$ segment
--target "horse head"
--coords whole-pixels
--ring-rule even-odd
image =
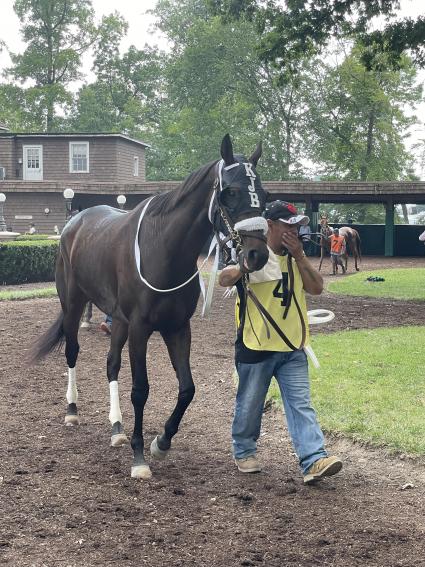
[[[320,216],[320,225],[323,227],[328,225],[328,217],[327,215],[322,213]]]
[[[216,232],[225,235],[223,243],[231,243],[238,262],[243,272],[251,272],[261,269],[266,263],[268,259],[268,252],[266,235],[268,230],[267,221],[261,216],[266,202],[266,193],[262,186],[256,167],[262,152],[261,141],[248,160],[242,155],[234,155],[230,137],[228,133],[223,139],[221,146],[221,153],[222,159],[218,165],[218,179],[216,183],[215,200],[214,228]],[[224,246],[224,251],[230,255],[228,248]]]

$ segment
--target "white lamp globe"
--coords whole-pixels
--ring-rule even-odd
[[[74,196],[74,191],[70,188],[68,188],[64,190],[63,195],[65,199],[72,199]]]
[[[117,203],[120,205],[124,205],[126,202],[126,197],[123,195],[119,195],[117,198]]]
[[[6,195],[4,193],[0,193],[0,203],[4,203],[6,200]]]

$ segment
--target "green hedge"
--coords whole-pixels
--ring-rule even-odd
[[[59,240],[37,240],[35,241],[13,241],[0,243],[0,284],[12,285],[23,283],[30,283],[44,281],[53,281],[55,277],[55,268],[56,258],[59,247]]]
[[[17,237],[16,237],[14,241],[44,241],[49,239],[47,238],[54,235],[48,234],[32,234],[34,235],[27,234],[23,234]]]

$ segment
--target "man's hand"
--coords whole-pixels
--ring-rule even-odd
[[[298,233],[294,231],[282,233],[282,245],[286,248],[296,261],[303,257],[303,250],[302,243],[298,236]]]
[[[223,287],[228,287],[232,286],[241,278],[242,274],[239,265],[231,265],[224,268],[221,272],[219,276],[219,285]]]

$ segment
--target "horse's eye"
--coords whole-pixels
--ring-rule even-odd
[[[228,187],[223,192],[221,198],[222,203],[227,207],[232,208],[236,206],[238,202],[239,194],[238,190]]]

